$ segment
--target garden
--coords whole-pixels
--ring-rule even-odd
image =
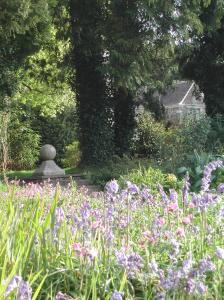
[[[224,249],[223,245],[224,225],[224,206],[223,202],[224,184],[219,184],[216,190],[210,188],[212,173],[218,168],[223,167],[223,161],[218,160],[210,163],[204,169],[201,190],[197,193],[190,193],[189,176],[185,177],[181,191],[165,190],[162,185],[158,185],[158,192],[153,191],[145,185],[139,186],[128,181],[122,190],[116,179],[107,183],[104,192],[89,196],[84,191],[78,192],[74,185],[62,190],[59,185],[55,188],[49,183],[39,185],[31,184],[21,188],[16,183],[0,193],[1,215],[1,285],[0,289],[1,299],[55,299],[59,300],[78,299],[110,299],[114,300],[129,299],[221,299],[224,292],[223,286]]]
[[[166,1],[162,0],[112,0],[0,0],[0,300],[169,300],[224,299],[224,85],[224,8],[223,1],[209,0]],[[190,110],[178,110],[178,118],[170,118],[166,104],[161,99],[173,91],[180,81],[196,87],[190,98],[190,89],[177,100],[177,107],[184,105]],[[60,173],[36,173],[50,166]],[[206,111],[197,113],[195,109],[200,100]]]

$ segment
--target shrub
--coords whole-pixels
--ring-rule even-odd
[[[79,164],[81,159],[81,155],[80,146],[78,141],[74,141],[73,143],[65,147],[65,152],[64,159],[62,161],[64,167],[75,167]]]
[[[9,168],[18,170],[21,169],[32,169],[35,167],[35,163],[37,162],[39,157],[40,143],[40,135],[33,130],[28,122],[23,122],[16,118],[13,119],[9,127],[9,136],[10,158],[11,158]]]
[[[72,107],[70,110],[66,110],[61,113],[57,114],[57,116],[52,118],[43,116],[39,116],[37,111],[32,118],[32,128],[37,132],[38,132],[41,137],[41,145],[48,144],[52,144],[56,148],[57,154],[56,158],[56,162],[60,165],[65,154],[65,147],[73,142],[77,138],[76,115],[75,111]]]
[[[199,153],[206,152],[207,148],[207,142],[210,130],[211,129],[210,118],[206,117],[203,117],[198,120],[187,119],[185,123],[178,127],[168,129],[164,138],[161,148],[161,158],[162,164],[165,170],[169,172],[176,172],[178,168],[184,165],[186,166],[190,166],[191,162],[190,156],[196,151]]]
[[[182,147],[184,151],[183,152],[187,154],[193,153],[194,150],[198,151],[196,152],[201,152],[206,151],[206,148],[209,135],[211,128],[211,119],[208,117],[202,117],[198,120],[188,119],[186,122],[180,129],[180,130],[179,134],[182,140]]]
[[[150,113],[144,112],[143,114],[139,115],[137,122],[137,127],[135,135],[134,144],[134,152],[141,157],[158,158],[160,155],[161,148],[162,142],[166,133],[164,125],[161,123],[156,121]]]
[[[211,119],[211,128],[208,136],[207,143],[207,147],[208,151],[213,152],[217,152],[221,154],[223,154],[224,146],[224,117],[221,115],[217,115],[212,118]]]
[[[150,161],[145,159],[138,159],[130,158],[126,156],[121,157],[117,156],[113,156],[110,160],[108,160],[106,164],[101,165],[97,165],[90,168],[85,173],[88,179],[95,184],[99,185],[103,187],[104,187],[107,182],[113,179],[119,179],[121,175],[124,175],[134,169],[138,169],[140,167],[144,165],[146,166],[150,164]]]
[[[166,190],[173,189],[178,189],[180,185],[180,182],[178,182],[177,177],[173,174],[166,174],[162,173],[159,169],[151,167],[146,168],[144,167],[139,167],[141,168],[137,169],[131,171],[126,175],[120,177],[120,182],[123,186],[127,180],[134,183],[138,185],[144,185],[150,188],[153,192],[157,192],[158,190],[158,184],[161,184]]]

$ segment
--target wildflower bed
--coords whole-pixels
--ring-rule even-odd
[[[158,193],[154,194],[146,187],[139,187],[129,182],[126,189],[121,191],[116,181],[112,181],[107,184],[104,193],[89,197],[85,192],[79,193],[72,186],[62,191],[59,186],[55,189],[48,183],[41,185],[29,185],[22,188],[10,187],[5,191],[0,193],[1,224],[0,241],[0,299],[16,299],[20,300],[51,299],[61,300],[74,299],[106,299],[110,300],[139,299],[222,299],[224,294],[224,202],[223,197],[224,185],[220,185],[217,190],[209,190],[212,170],[222,166],[222,162],[216,161],[209,164],[205,169],[201,192],[197,194],[189,194],[189,184],[187,176],[182,190],[178,194],[175,190],[165,191],[160,185]]]

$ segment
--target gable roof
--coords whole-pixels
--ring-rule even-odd
[[[160,96],[160,100],[162,104],[166,107],[177,105],[191,104],[193,103],[195,98],[194,91],[195,86],[194,82],[186,81],[176,81],[175,86],[168,89],[167,90],[165,94]]]

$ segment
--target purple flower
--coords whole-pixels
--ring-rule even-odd
[[[117,263],[121,266],[125,268],[127,267],[127,256],[123,250],[119,251],[116,251],[115,254],[117,259]]]
[[[163,201],[166,205],[167,205],[169,201],[168,197],[165,192],[162,186],[163,185],[158,184],[158,188]]]
[[[116,194],[119,190],[119,186],[116,180],[113,180],[109,182],[105,185],[105,191],[109,194]]]
[[[176,260],[176,256],[179,254],[180,250],[180,243],[176,241],[178,240],[172,239],[171,239],[171,243],[170,241],[172,248],[172,249],[170,253],[170,259],[171,259],[175,258]]]
[[[151,194],[149,189],[145,188],[143,188],[141,192],[141,196],[143,201],[152,201],[153,197],[152,194]]]
[[[188,280],[186,285],[186,289],[188,293],[189,294],[193,294],[194,293],[196,284],[195,279],[191,278],[189,279]]]
[[[112,295],[110,299],[111,300],[122,300],[123,298],[124,293],[119,292],[115,290]]]
[[[215,161],[213,161],[209,163],[209,164],[205,166],[203,175],[202,182],[201,190],[204,192],[208,191],[210,186],[211,180],[211,178],[212,172],[218,168],[223,167],[223,161],[219,160]]]
[[[32,290],[28,282],[24,281],[21,276],[16,276],[18,275],[14,276],[13,276],[8,285],[5,292],[5,296],[8,297],[12,292],[16,292],[17,298],[19,300],[31,300],[32,296]]]
[[[127,181],[127,184],[128,192],[132,194],[138,194],[139,193],[139,189],[137,185],[133,183],[132,183],[129,181]]]
[[[224,248],[218,247],[216,247],[216,255],[219,259],[224,260]]]
[[[128,255],[124,252],[126,251],[120,250],[122,251],[116,251],[115,253],[117,260],[118,264],[124,268],[125,270],[126,268],[129,277],[134,277],[134,274],[140,270],[142,266],[142,260],[141,256],[136,253],[132,253]]]
[[[89,202],[87,201],[85,201],[82,206],[80,210],[80,213],[84,222],[85,221],[89,218],[90,215],[90,212],[91,208]]]
[[[182,190],[182,202],[184,205],[188,205],[188,200],[190,185],[189,178],[190,180],[189,175],[188,173],[185,175],[184,182]]]
[[[22,280],[19,286],[18,292],[17,295],[18,300],[31,300],[32,296],[32,290],[30,286],[29,287],[29,283]]]
[[[224,218],[224,207],[221,207],[219,212],[219,216],[220,218]]]
[[[155,297],[156,300],[165,300],[166,299],[166,295],[165,292],[160,292],[156,294]]]
[[[198,209],[202,211],[206,209],[212,204],[216,203],[218,200],[219,199],[217,195],[210,193],[197,194],[193,193],[192,196],[192,202]]]
[[[56,300],[69,300],[70,298],[68,295],[64,294],[63,293],[59,291],[56,296],[55,299]]]
[[[161,287],[167,291],[174,289],[176,289],[178,286],[182,277],[182,274],[180,270],[177,270],[173,268],[168,268],[167,272],[167,276],[166,277],[162,276],[160,276],[160,283]]]
[[[63,220],[65,219],[65,215],[64,210],[60,207],[55,209],[55,214],[56,224],[59,225],[60,225]]]
[[[106,239],[108,245],[111,245],[113,241],[114,237],[114,235],[113,231],[111,227],[110,227],[106,229],[104,235],[105,235],[105,239]]]
[[[202,274],[203,274],[209,271],[213,271],[211,272],[215,271],[216,267],[215,266],[212,262],[210,257],[208,256],[209,257],[202,258],[199,262],[199,273]]]
[[[195,287],[195,290],[196,294],[200,295],[201,296],[205,295],[206,294],[208,289],[206,285],[202,282],[198,282]]]
[[[183,261],[182,270],[184,276],[188,276],[191,271],[193,262],[191,258],[190,256],[190,258]]]
[[[224,193],[224,183],[222,183],[220,184],[219,185],[217,188],[217,191],[220,193]]]
[[[22,280],[22,277],[20,276],[13,276],[8,285],[6,289],[5,294],[6,297],[12,292],[17,289],[18,289],[19,286]]]
[[[178,194],[174,189],[170,189],[170,201],[172,202],[176,202],[178,199]]]
[[[149,264],[149,267],[150,271],[154,274],[152,275],[157,275],[159,271],[158,265],[155,259],[153,258]]]

